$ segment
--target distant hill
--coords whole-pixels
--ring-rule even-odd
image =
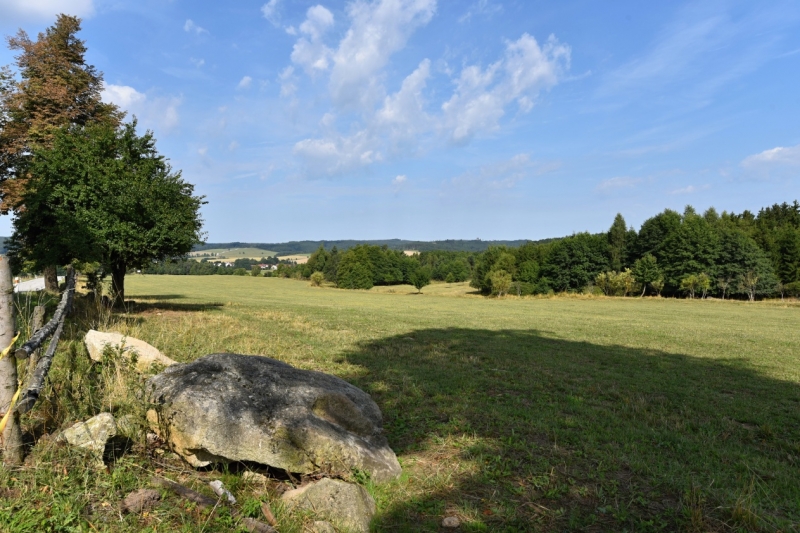
[[[517,247],[528,242],[547,243],[558,239],[545,239],[537,241],[519,240],[494,240],[486,241],[478,239],[468,240],[415,241],[399,239],[389,239],[385,240],[336,240],[314,241],[293,241],[282,243],[257,243],[245,242],[207,243],[195,246],[192,251],[196,252],[209,249],[254,248],[275,252],[280,255],[312,253],[322,245],[329,250],[335,246],[338,250],[345,250],[360,244],[365,244],[381,246],[385,245],[390,249],[401,250],[431,251],[435,250],[479,252],[485,250],[491,246],[503,245],[513,247]]]

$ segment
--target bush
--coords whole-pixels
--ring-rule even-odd
[[[785,294],[792,297],[800,297],[800,281],[796,282],[789,283],[784,286]]]
[[[310,277],[311,286],[318,287],[320,287],[324,279],[324,275],[322,272],[318,271],[311,274]]]
[[[430,284],[431,278],[431,271],[426,267],[419,268],[411,274],[410,279],[411,282],[420,294],[422,288]]]
[[[233,271],[233,275],[240,276],[246,276],[248,273],[246,269],[244,268],[238,268]]]
[[[362,263],[353,261],[342,261],[339,266],[337,274],[337,285],[339,288],[352,289],[371,289],[373,285],[372,273],[370,268],[366,265]]]
[[[260,277],[261,275],[261,270],[260,266],[254,264],[251,268],[251,273],[250,271],[251,276],[256,277]]]
[[[491,293],[498,296],[502,296],[508,293],[512,283],[512,276],[503,269],[489,272],[489,276],[491,284]]]

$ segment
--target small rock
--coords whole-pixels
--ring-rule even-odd
[[[336,533],[335,529],[329,522],[325,521],[314,521],[312,525],[312,529],[314,533]]]
[[[447,528],[456,528],[460,527],[461,523],[458,517],[452,516],[446,516],[442,521],[442,527]]]
[[[114,417],[109,413],[102,413],[85,421],[77,423],[67,429],[59,436],[59,440],[64,440],[74,446],[89,449],[102,457],[108,438],[114,437],[117,433],[117,428]]]
[[[212,489],[219,497],[224,498],[231,504],[236,504],[236,499],[229,490],[226,489],[223,484],[221,480],[215,480],[208,483]]]
[[[136,354],[136,369],[140,372],[148,372],[153,364],[165,366],[171,366],[177,362],[165,356],[157,349],[148,343],[132,337],[128,337],[116,332],[101,332],[91,329],[85,336],[84,341],[91,359],[98,362],[102,361],[105,348],[109,346],[115,350],[121,350],[123,356],[130,358],[132,354]]]
[[[376,511],[376,505],[374,500],[371,496],[362,486],[338,480],[326,478],[319,481],[284,493],[281,497],[288,507],[297,507],[314,512],[319,517],[348,528],[356,532],[368,533],[370,529],[370,523]]]
[[[122,511],[135,514],[154,508],[157,504],[161,497],[160,493],[158,491],[151,489],[140,489],[130,493],[123,499],[122,506]]]
[[[255,472],[249,471],[245,471],[242,476],[243,481],[253,483],[262,483],[262,484],[267,482],[267,478],[265,475]]]

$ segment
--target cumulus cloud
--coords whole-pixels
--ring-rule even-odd
[[[180,121],[178,109],[182,102],[182,97],[164,97],[156,96],[150,97],[130,86],[105,84],[101,96],[103,101],[113,103],[130,114],[135,115],[146,128],[168,132],[178,126]]]
[[[280,18],[277,10],[280,0],[270,0],[261,7],[261,11],[264,17],[265,18],[276,27],[280,24]]]
[[[349,5],[348,14],[351,20],[351,25],[333,55],[333,64],[330,80],[331,97],[335,105],[345,108],[358,109],[367,109],[383,96],[383,91],[377,74],[387,63],[391,55],[404,48],[410,36],[415,29],[428,23],[434,14],[436,5],[435,0],[382,0],[374,3],[356,2]]]
[[[290,59],[296,64],[302,66],[310,74],[328,69],[332,50],[323,44],[322,39],[327,30],[334,24],[334,18],[332,13],[320,4],[308,9],[306,19],[300,26],[299,30],[302,35],[295,44]]]
[[[762,177],[779,177],[791,173],[797,173],[797,167],[800,167],[800,144],[793,146],[779,146],[747,157],[740,163],[746,172],[758,175]]]
[[[398,175],[392,180],[392,184],[398,187],[401,186],[407,182],[407,176],[405,175]]]
[[[470,66],[463,69],[456,85],[456,90],[452,97],[442,105],[444,124],[452,141],[457,144],[469,142],[477,132],[496,130],[508,104],[516,102],[522,112],[528,112],[533,106],[533,100],[541,90],[550,88],[558,82],[561,75],[569,66],[571,48],[560,43],[551,35],[543,46],[539,45],[536,39],[526,33],[516,41],[507,43],[505,57],[483,69],[478,66]]]
[[[3,0],[0,4],[0,19],[10,23],[32,20],[52,22],[53,18],[60,13],[65,13],[84,18],[92,16],[95,11],[93,0]]]
[[[428,102],[426,88],[432,76],[430,59],[423,59],[414,71],[407,75],[394,93],[386,89],[386,68],[392,55],[405,48],[413,32],[430,21],[436,10],[436,0],[377,0],[373,2],[353,2],[347,9],[349,27],[337,45],[327,45],[324,38],[334,23],[334,16],[322,6],[314,6],[308,10],[291,55],[292,64],[279,75],[282,96],[294,96],[297,90],[296,67],[312,77],[327,75],[331,112],[320,123],[320,135],[297,142],[293,151],[305,164],[309,175],[343,173],[381,161],[412,155],[423,145],[422,140],[440,138],[457,145],[469,143],[475,136],[498,129],[502,118],[511,105],[520,113],[527,113],[533,108],[540,93],[556,85],[569,67],[571,49],[551,35],[542,45],[528,33],[506,44],[503,56],[487,66],[469,65],[456,72],[450,71],[437,73],[453,78],[454,88],[452,95],[438,96],[439,107]]]
[[[237,86],[238,89],[246,89],[250,87],[252,83],[252,78],[249,76],[244,76],[240,81]]]
[[[186,32],[199,34],[208,33],[207,30],[199,26],[190,19],[187,19],[184,25],[184,31]]]

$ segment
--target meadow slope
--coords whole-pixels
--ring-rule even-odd
[[[795,303],[565,297],[535,299],[487,298],[473,294],[467,284],[434,284],[419,294],[407,285],[351,292],[287,279],[219,276],[128,276],[126,293],[136,302],[125,315],[107,316],[102,324],[148,341],[179,362],[214,352],[264,354],[300,367],[334,373],[369,392],[383,411],[388,439],[404,466],[402,479],[384,486],[367,485],[379,503],[375,531],[438,531],[443,516],[457,515],[464,531],[797,531],[800,515],[800,309]],[[67,480],[39,468],[0,476],[0,526],[23,515],[42,522],[57,511],[74,515],[76,527],[112,531],[200,531],[208,515],[166,501],[148,516],[119,516],[103,509],[159,471],[203,491],[206,478],[220,476],[257,515],[259,499],[271,501],[284,532],[299,531],[310,518],[283,513],[274,484],[261,491],[242,483],[236,471],[196,472],[150,450],[134,448],[110,467],[110,475],[78,474]],[[86,386],[75,385],[82,347],[80,327],[74,326],[54,368],[53,391],[27,427],[57,412],[78,412],[63,397],[76,404]],[[44,438],[31,455],[58,472],[76,460]]]

